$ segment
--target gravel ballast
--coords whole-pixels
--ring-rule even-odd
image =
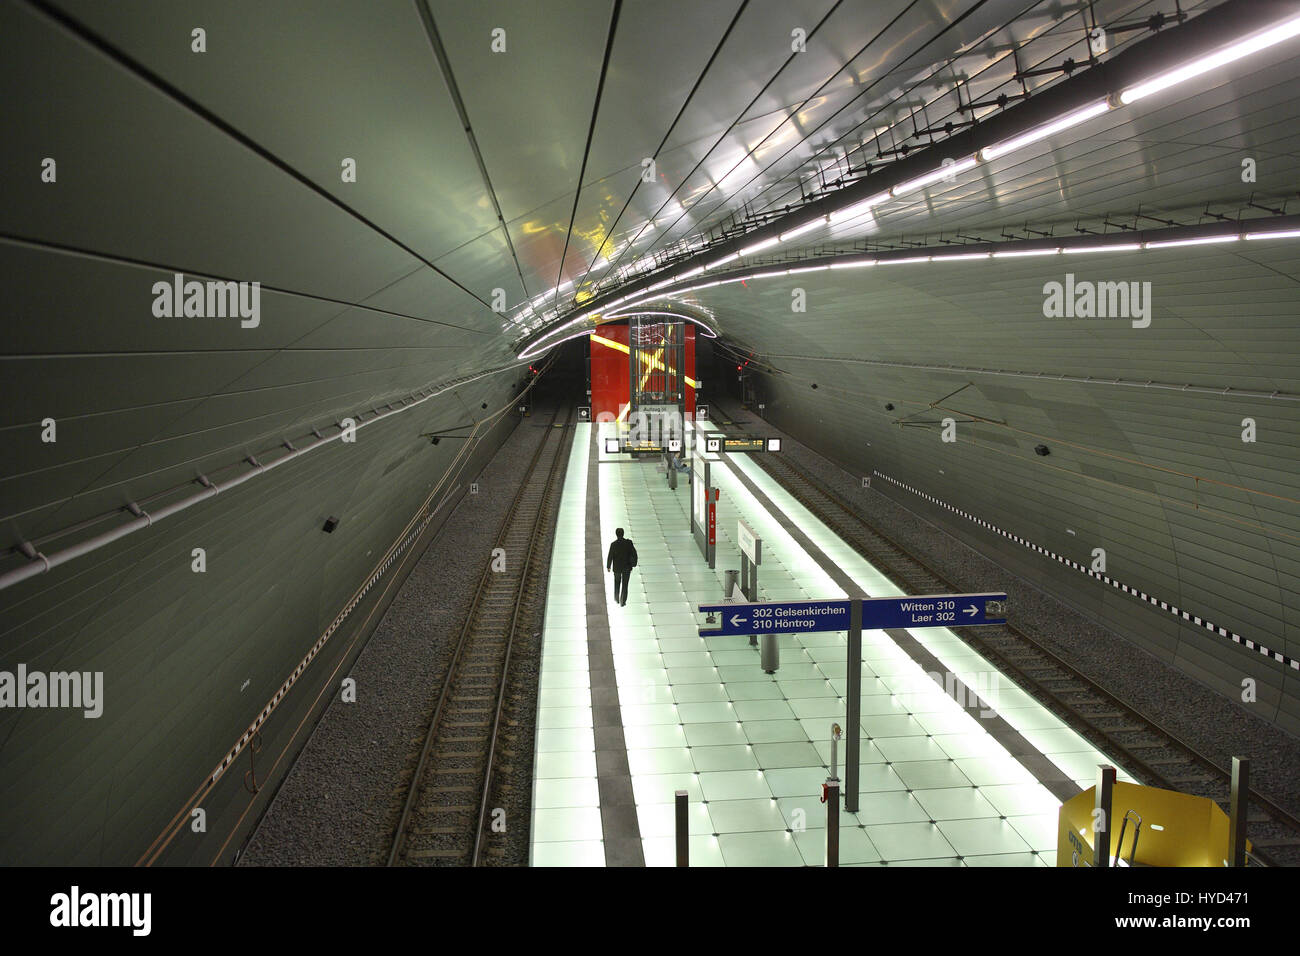
[[[348,675],[356,680],[356,703],[344,703],[335,695],[240,856],[239,865],[380,865],[387,859],[395,820],[391,810],[411,754],[427,730],[425,722],[499,530],[534,453],[545,434],[550,415],[539,410],[520,423],[477,478],[478,494],[466,494],[417,562]],[[531,771],[532,720],[536,710],[535,666],[533,681],[520,680],[512,687],[511,732],[526,756],[524,777]],[[529,788],[515,783],[506,814],[521,838],[525,862]]]

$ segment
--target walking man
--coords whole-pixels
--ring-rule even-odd
[[[616,528],[616,540],[611,543],[607,557],[607,570],[612,570],[614,577],[614,598],[620,606],[626,605],[628,584],[631,570],[637,565],[637,552],[632,542],[624,537],[624,528]]]

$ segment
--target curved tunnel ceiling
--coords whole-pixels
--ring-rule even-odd
[[[149,695],[96,728],[105,749],[74,772],[110,781],[69,800],[95,804],[37,853],[129,863],[280,687],[420,503],[452,461],[449,441],[431,450],[425,434],[490,427],[523,383],[520,343],[660,271],[889,172],[891,164],[942,155],[946,140],[1089,82],[1089,29],[1106,28],[1102,65],[1211,17],[1250,25],[1300,15],[1298,2],[1183,1],[1184,25],[1161,0],[1110,0],[1064,6],[1052,0],[593,0],[539,4],[402,0],[310,3],[0,0],[4,138],[0,244],[7,293],[0,453],[1,575],[197,490],[241,475],[241,488],[0,592],[7,652],[95,662],[118,655]],[[1003,561],[1227,693],[1255,674],[1271,719],[1300,728],[1299,483],[1295,471],[1300,240],[1098,255],[835,270],[700,290],[679,299],[719,333],[718,346],[753,358],[772,420],[852,466],[945,521],[980,520],[1081,564],[1104,541],[1114,580],[1156,599],[1156,617],[1138,622],[1127,598],[1042,571],[1009,548]],[[1294,214],[1300,162],[1300,40],[1291,41],[910,195],[877,214],[850,217],[743,260],[787,268],[801,258],[1170,228]],[[1076,280],[1150,283],[1151,326],[1045,315],[1045,288]],[[260,283],[257,320],[159,315],[156,288],[180,281]],[[84,751],[77,727],[45,732],[23,724],[6,739],[4,760]],[[1163,600],[1283,656],[1242,662],[1158,605]],[[16,815],[39,812],[51,792],[83,793],[62,763],[44,771],[51,790],[4,790]],[[331,440],[278,470],[263,464],[335,437],[344,419],[374,423],[362,456]],[[196,586],[186,557],[197,538],[232,556]],[[134,807],[121,776],[143,766],[157,801]],[[345,515],[330,553],[311,537],[332,514]],[[927,419],[955,417],[961,441],[945,445]],[[1244,418],[1258,422],[1258,442],[1242,445]]]

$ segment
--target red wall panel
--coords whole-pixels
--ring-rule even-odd
[[[593,421],[599,421],[603,413],[610,420],[616,418],[628,402],[630,393],[629,358],[627,352],[607,345],[597,339],[604,339],[626,347],[628,342],[628,327],[624,324],[601,326],[592,336],[590,343],[591,369],[592,413]],[[686,376],[694,380],[695,358],[695,325],[687,324],[685,333]],[[685,399],[686,414],[693,416],[695,407],[695,389],[688,384]]]

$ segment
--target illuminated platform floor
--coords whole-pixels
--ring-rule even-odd
[[[845,723],[846,634],[840,632],[781,637],[781,665],[773,677],[764,673],[746,637],[700,638],[697,604],[720,601],[724,569],[739,567],[735,522],[741,516],[765,541],[759,596],[777,601],[844,597],[846,577],[872,597],[900,592],[742,455],[711,457],[714,484],[719,488],[716,570],[710,571],[688,528],[689,476],[672,491],[654,462],[604,454],[595,438],[614,426],[580,424],[568,469],[552,561],[544,635],[531,836],[532,865],[672,865],[674,791],[687,789],[691,803],[691,866],[822,865],[826,808],[818,800],[829,767],[831,723]],[[1003,677],[947,629],[910,631],[934,673],[935,658],[992,707],[972,716],[884,631],[863,634],[861,806],[841,817],[841,865],[1026,866],[1054,864],[1057,833],[1057,792],[1092,785],[1097,763],[1113,763]],[[624,608],[612,601],[612,576],[603,572],[605,550],[621,525],[640,553]],[[994,722],[1018,741],[1020,760],[989,733]]]

